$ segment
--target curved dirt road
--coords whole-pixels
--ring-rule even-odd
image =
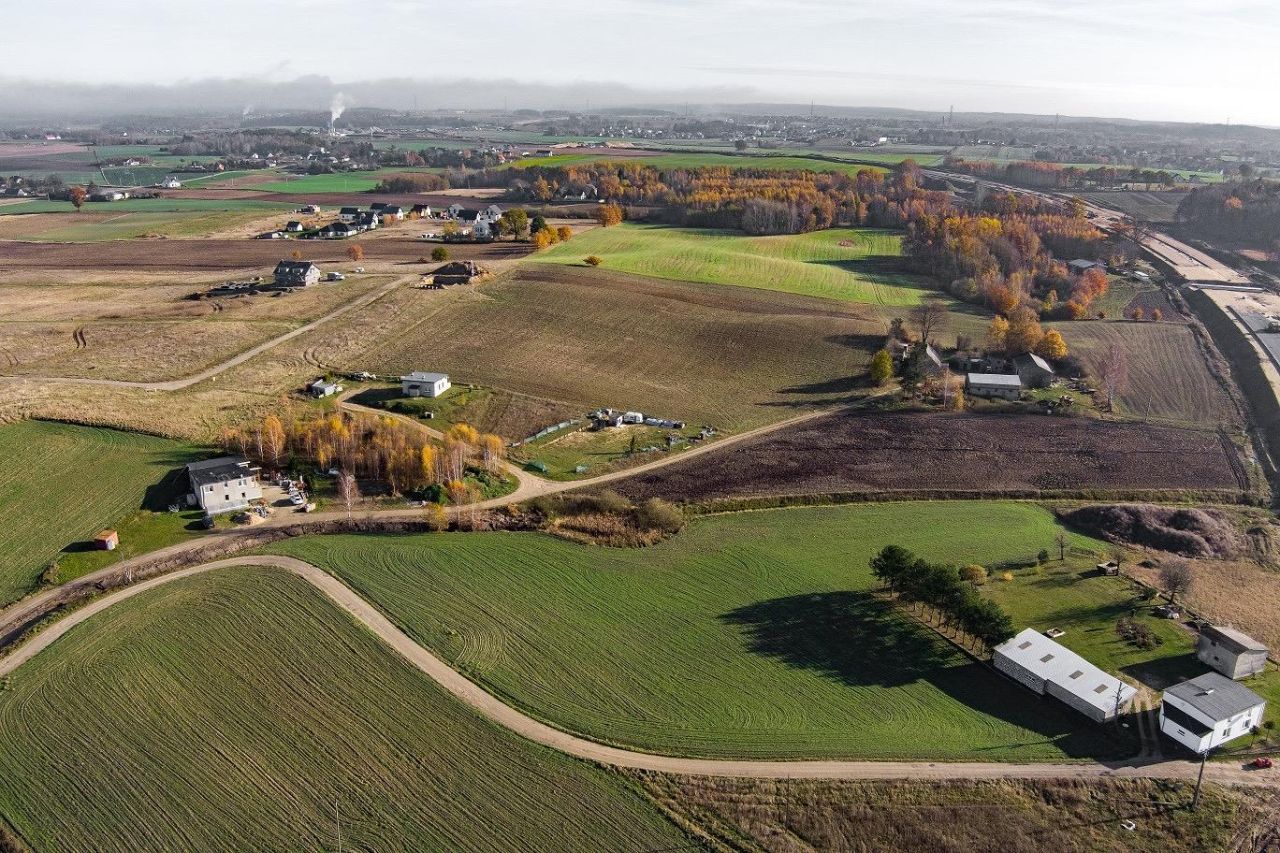
[[[114,605],[153,588],[186,577],[232,566],[261,566],[289,570],[313,585],[356,621],[374,633],[395,652],[485,718],[529,740],[577,758],[609,766],[685,775],[787,779],[955,779],[1025,778],[1096,778],[1101,777],[1193,779],[1198,765],[1181,761],[1107,765],[1096,763],[1066,764],[1029,764],[872,761],[730,760],[685,758],[637,752],[598,743],[549,726],[504,703],[462,675],[408,636],[373,606],[332,575],[311,564],[285,556],[263,555],[219,560],[157,577],[106,595],[48,627],[0,663],[0,677],[4,677],[47,648],[73,628]],[[1209,764],[1205,776],[1218,783],[1276,787],[1280,781],[1262,773],[1251,773],[1232,766]]]

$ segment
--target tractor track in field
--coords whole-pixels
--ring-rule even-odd
[[[374,606],[333,575],[309,563],[287,556],[257,555],[213,561],[152,578],[105,595],[49,625],[0,662],[0,677],[8,676],[78,626],[112,606],[167,583],[223,568],[253,566],[289,571],[314,586],[345,613],[373,633],[394,652],[484,718],[524,738],[575,758],[611,767],[682,775],[771,779],[1034,779],[1149,778],[1193,780],[1199,766],[1194,762],[1144,758],[1112,763],[1097,762],[1026,764],[991,762],[949,762],[701,759],[645,753],[595,742],[536,720],[489,693],[407,635]],[[1267,788],[1280,787],[1280,778],[1215,762],[1206,768],[1206,778],[1220,784]]]

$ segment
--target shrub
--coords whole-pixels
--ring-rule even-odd
[[[561,226],[556,229],[556,235],[559,242],[565,242],[572,238],[573,234],[572,228],[568,226]]]
[[[652,529],[671,534],[678,532],[683,528],[685,521],[683,514],[679,508],[668,502],[658,498],[650,498],[643,503],[634,510],[634,515],[637,526],[643,529]]]
[[[431,260],[438,263],[447,261],[450,257],[448,249],[442,246],[440,246],[433,249],[431,253]]]
[[[591,255],[584,258],[584,263],[592,267],[598,267],[603,263],[603,259],[600,257],[595,255]]]
[[[449,525],[449,521],[447,513],[444,506],[439,503],[429,503],[425,510],[425,518],[428,529],[434,532],[442,532],[447,530]]]
[[[51,586],[56,585],[60,582],[60,565],[59,560],[55,558],[48,563],[41,575],[40,580],[42,584]]]
[[[1042,548],[1037,555],[1037,562],[1042,565],[1047,563],[1050,558],[1050,554],[1048,550]]]
[[[1139,648],[1145,650],[1152,649],[1162,644],[1163,640],[1146,625],[1130,617],[1123,617],[1117,621],[1115,629],[1118,636],[1122,639],[1133,644]]]
[[[964,566],[960,570],[961,578],[967,582],[975,586],[980,586],[986,584],[988,577],[988,573],[987,569],[980,565],[974,564]]]
[[[1012,582],[1014,579],[1014,575],[1011,571],[1006,571],[1001,574],[1000,578],[1002,582]]]

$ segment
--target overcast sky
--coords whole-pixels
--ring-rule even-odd
[[[1029,112],[1280,125],[1280,0],[649,0],[213,0],[16,0],[6,5],[0,41],[4,75],[79,82],[167,84],[211,77],[280,81],[316,73],[341,82],[389,77],[517,79],[543,83],[617,82],[644,89],[719,89],[746,98],[941,110]]]

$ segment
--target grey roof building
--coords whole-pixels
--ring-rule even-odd
[[[1203,753],[1248,732],[1261,723],[1266,703],[1264,699],[1248,688],[1217,672],[1210,672],[1165,689],[1161,704],[1160,727],[1162,732],[1194,752]]]
[[[1197,655],[1201,661],[1229,678],[1239,679],[1261,672],[1265,667],[1269,650],[1265,645],[1240,631],[1225,626],[1210,626],[1202,630],[1197,646]]]
[[[190,488],[188,503],[200,507],[210,514],[246,508],[253,501],[263,496],[257,477],[258,468],[243,456],[227,456],[188,464],[186,470]]]

